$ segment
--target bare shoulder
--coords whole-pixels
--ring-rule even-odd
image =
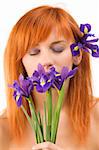
[[[0,114],[0,150],[2,149],[3,150],[8,150],[9,144],[9,139],[10,141],[9,134],[8,121],[6,113],[6,110],[5,110],[1,113]]]

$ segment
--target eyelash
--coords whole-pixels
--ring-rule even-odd
[[[66,48],[60,48],[62,49],[58,51],[52,48],[49,48],[54,51],[52,52],[59,53],[64,52],[62,51]],[[28,54],[32,56],[35,55],[39,54],[40,51],[39,48],[37,52],[32,54],[33,53]]]
[[[30,56],[35,55],[37,55],[40,51],[41,50],[37,49],[38,51],[36,53],[32,53],[30,52],[29,54]]]
[[[52,48],[52,49],[55,53],[59,53],[64,52],[62,51],[66,48],[60,48],[60,50],[58,50],[59,48],[56,49],[56,50]]]

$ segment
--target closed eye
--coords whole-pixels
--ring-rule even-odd
[[[54,51],[52,52],[60,53],[64,51],[65,49],[65,47],[63,46],[59,46],[55,45],[49,48],[52,50]]]
[[[40,49],[36,48],[33,48],[29,50],[29,54],[30,56],[39,54],[40,53]]]

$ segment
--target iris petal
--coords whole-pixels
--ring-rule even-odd
[[[17,105],[19,108],[22,104],[22,97],[20,96],[16,103],[17,103]]]
[[[84,33],[84,34],[88,34],[86,33],[90,32],[91,28],[91,25],[87,23],[88,24],[81,24],[80,27],[80,31]]]
[[[81,24],[80,27],[80,31],[84,33],[83,36],[77,41],[75,38],[76,41],[77,42],[70,45],[71,51],[73,56],[76,56],[80,54],[80,49],[85,51],[86,52],[90,53],[93,57],[99,57],[99,53],[98,50],[99,52],[98,48],[99,49],[98,45],[95,44],[95,45],[92,43],[98,42],[99,38],[88,40],[88,37],[95,37],[95,35],[88,32],[92,31],[91,30],[91,25],[87,23],[88,24]]]

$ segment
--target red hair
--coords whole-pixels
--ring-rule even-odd
[[[69,40],[74,38],[74,36],[80,38],[81,34],[78,26],[74,19],[64,10],[63,9],[50,6],[42,6],[31,10],[24,15],[15,25],[13,28],[8,41],[5,52],[4,57],[5,79],[6,82],[7,92],[8,116],[13,137],[16,138],[17,141],[21,139],[25,130],[27,121],[26,118],[21,110],[22,109],[17,108],[15,101],[13,99],[13,90],[7,86],[8,84],[12,84],[14,80],[18,80],[19,75],[21,72],[25,76],[27,76],[27,74],[22,63],[22,59],[23,57],[26,53],[28,49],[32,47],[39,42],[42,41],[48,37],[51,31],[54,27],[58,29],[58,31],[57,29],[59,35],[61,34]],[[91,73],[90,66],[89,53],[83,52],[82,60],[79,66],[78,67],[78,71],[77,73],[70,81],[68,92],[67,103],[69,109],[70,119],[74,130],[76,135],[81,139],[85,139],[85,136],[86,138],[88,133],[90,122],[90,102],[92,99]],[[25,100],[23,102],[29,114],[29,108]]]

